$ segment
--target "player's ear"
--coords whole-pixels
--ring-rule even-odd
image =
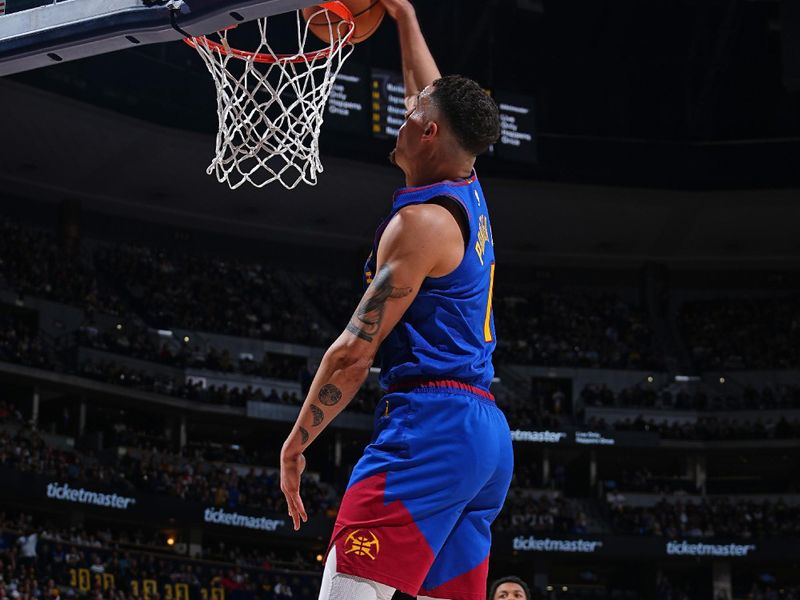
[[[435,138],[438,133],[438,124],[434,121],[427,122],[423,131],[422,140],[429,140]]]

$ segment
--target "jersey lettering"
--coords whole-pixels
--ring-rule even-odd
[[[481,264],[484,265],[484,257],[486,245],[489,240],[488,219],[484,214],[479,217],[479,225],[477,235],[477,240],[475,246],[476,251]]]

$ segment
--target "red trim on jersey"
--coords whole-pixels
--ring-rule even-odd
[[[388,393],[410,391],[421,388],[448,389],[455,389],[467,392],[495,402],[495,396],[488,391],[456,380],[418,379],[420,380],[409,380],[403,381],[390,385],[388,389]]]
[[[395,197],[403,194],[416,192],[442,185],[452,186],[456,187],[473,184],[477,177],[477,176],[474,170],[468,179],[461,181],[452,181],[446,180],[425,186],[401,188],[395,192]]]

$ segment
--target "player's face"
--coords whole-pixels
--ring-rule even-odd
[[[421,139],[426,130],[426,125],[430,122],[433,109],[431,95],[433,86],[427,86],[416,98],[406,113],[404,122],[399,131],[395,147],[390,156],[390,161],[405,170],[413,167],[414,159],[418,157],[421,144]]]
[[[520,584],[508,582],[502,584],[496,589],[495,594],[492,600],[526,600],[525,590],[519,585]]]

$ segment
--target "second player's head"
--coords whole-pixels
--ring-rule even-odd
[[[515,576],[508,576],[499,579],[493,582],[489,591],[488,600],[531,600],[531,596],[530,591],[526,583],[521,579]]]
[[[406,172],[429,168],[435,165],[446,170],[450,163],[454,169],[471,162],[499,138],[500,130],[499,114],[496,104],[482,88],[473,80],[457,75],[440,78],[420,93],[413,108],[408,111],[405,122],[399,133],[393,161]]]

